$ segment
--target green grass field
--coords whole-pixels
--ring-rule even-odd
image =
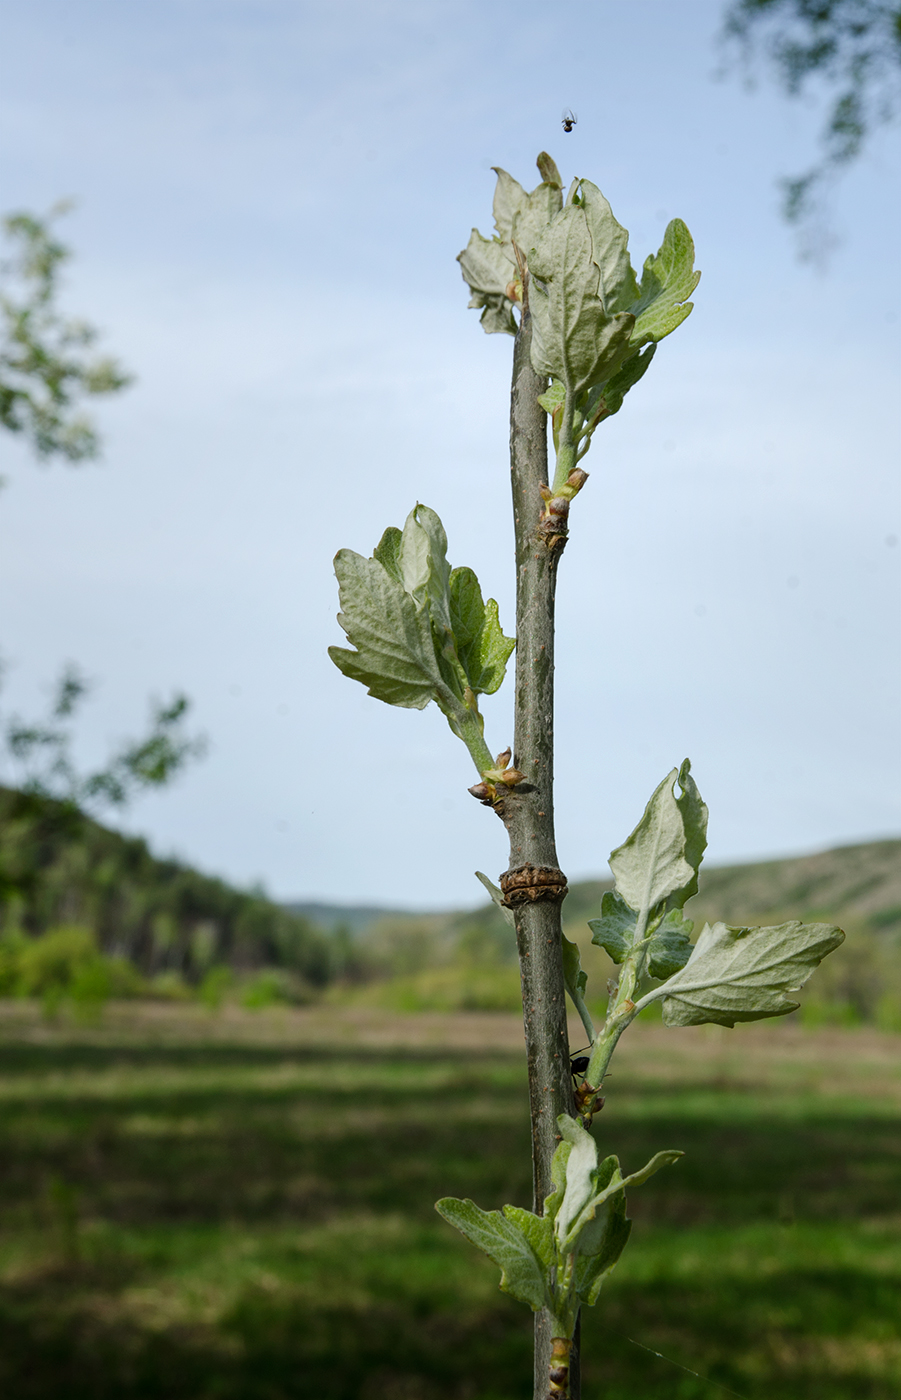
[[[0,1006],[0,1223],[0,1392],[18,1400],[308,1400],[513,1400],[531,1395],[530,1315],[497,1289],[497,1272],[435,1215],[432,1202],[443,1194],[470,1195],[483,1207],[529,1202],[527,1097],[517,1018],[505,1015],[409,1016],[345,1008],[210,1013],[199,1007],[112,1005],[98,1026],[47,1025],[23,1002]],[[659,1148],[682,1147],[687,1156],[632,1194],[633,1238],[597,1308],[584,1319],[585,1400],[712,1400],[726,1389],[750,1400],[896,1400],[901,1386],[901,1037],[867,1030],[808,1031],[767,1023],[735,1030],[633,1028],[623,1042],[595,1133],[633,1169]]]

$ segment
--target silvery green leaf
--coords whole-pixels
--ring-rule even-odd
[[[585,212],[591,240],[591,256],[599,272],[598,293],[608,316],[617,312],[634,311],[634,304],[639,298],[639,286],[628,252],[628,233],[616,220],[608,202],[598,187],[584,179],[581,183],[581,206]]]
[[[552,1220],[545,1216],[540,1217],[528,1210],[506,1204],[503,1208],[503,1215],[517,1226],[529,1244],[541,1264],[547,1268],[555,1264],[555,1252]]]
[[[562,192],[562,178],[555,163],[548,153],[542,151],[537,158],[536,164],[542,177],[543,183],[557,186]]]
[[[498,1211],[484,1212],[471,1201],[445,1198],[436,1203],[436,1210],[498,1265],[502,1272],[500,1288],[537,1310],[546,1303],[545,1270],[534,1249],[518,1224]]]
[[[473,295],[468,304],[469,308],[484,308],[479,322],[486,334],[503,333],[515,336],[518,328],[513,312],[513,303],[505,295],[489,293]]]
[[[601,898],[601,918],[588,921],[588,925],[592,930],[592,942],[604,949],[615,964],[621,964],[631,948],[636,927],[637,913],[627,905],[624,899],[614,891],[606,891]]]
[[[580,1234],[577,1244],[578,1253],[588,1255],[596,1255],[602,1247],[605,1219],[605,1212],[602,1210],[585,1225]],[[615,1176],[621,1181],[619,1159],[614,1155],[610,1155],[599,1163],[593,1175],[594,1194],[596,1195],[607,1188]]]
[[[451,631],[449,590],[450,566],[446,558],[447,540],[443,526],[437,514],[427,506],[417,504],[410,513],[404,526],[398,557],[405,590],[420,607],[428,602],[433,622],[446,631]]]
[[[706,843],[707,810],[690,775],[690,766],[687,759],[679,770],[673,769],[654,792],[638,825],[625,843],[611,854],[609,861],[619,895],[646,921],[652,911],[665,900],[680,907],[697,889],[697,871]],[[682,789],[679,799],[673,793],[677,780]]]
[[[674,330],[691,312],[693,304],[687,300],[700,280],[700,273],[694,270],[694,244],[687,226],[679,219],[673,219],[667,227],[662,244],[656,256],[649,256],[644,265],[638,300],[629,308],[636,318],[632,342],[636,346],[659,341]]]
[[[699,791],[690,771],[690,763],[687,758],[680,767],[678,781],[680,790],[675,800],[682,817],[685,836],[685,856],[694,873],[687,886],[678,889],[668,898],[667,908],[682,908],[686,902],[698,892],[699,871],[707,844],[708,808],[701,798]]]
[[[560,1215],[554,1225],[560,1247],[563,1252],[569,1252],[580,1247],[579,1242],[585,1230],[594,1228],[593,1223],[600,1208],[617,1193],[632,1185],[640,1185],[664,1166],[671,1164],[684,1155],[681,1151],[668,1150],[658,1153],[639,1171],[622,1178],[618,1163],[611,1178],[602,1186],[598,1182],[574,1219],[569,1222],[568,1234],[564,1237],[560,1233]],[[562,1119],[558,1116],[558,1125]]]
[[[560,379],[575,396],[588,386],[610,378],[627,355],[634,318],[628,313],[608,314],[598,294],[600,272],[592,257],[592,243],[585,209],[573,203],[557,214],[527,256],[531,273],[530,306],[532,317],[532,361],[536,372]]]
[[[686,965],[693,951],[690,939],[693,931],[693,921],[684,919],[680,909],[673,909],[667,913],[650,938],[648,949],[648,973],[653,978],[662,980],[672,976]]]
[[[449,583],[449,619],[458,657],[471,688],[475,694],[496,692],[503,680],[507,662],[515,646],[515,639],[504,636],[499,623],[497,603],[491,598],[484,604],[477,577],[470,568],[456,568],[451,573]]]
[[[710,1023],[732,1026],[737,1022],[760,1019],[790,1012],[799,1005],[784,994],[800,989],[821,960],[845,939],[842,930],[826,923],[804,924],[794,920],[776,927],[738,928],[719,923],[705,926],[685,967],[644,998],[644,1002],[663,998],[663,1019],[667,1025],[692,1025]]]
[[[493,213],[497,238],[502,242],[509,245],[512,239],[514,219],[526,203],[528,196],[523,186],[501,167],[492,167],[497,179],[493,203]]]
[[[329,656],[344,674],[365,684],[373,696],[396,706],[423,709],[433,697],[436,686],[443,687],[427,609],[419,608],[378,559],[367,559],[345,548],[335,556],[335,571],[338,578],[341,610],[337,619],[356,651],[330,646]]]
[[[558,407],[562,406],[565,401],[565,388],[561,381],[555,379],[545,393],[539,396],[537,401],[547,414],[552,415]]]
[[[482,872],[476,870],[475,875],[485,888],[493,901],[499,908],[506,922],[511,926],[515,926],[515,917],[513,911],[504,904],[502,891]]]
[[[623,1188],[642,1184],[663,1167],[673,1164],[685,1155],[681,1150],[665,1150],[655,1154],[653,1158],[640,1170],[625,1177],[621,1182]]]
[[[602,1250],[595,1256],[579,1256],[576,1265],[576,1292],[583,1305],[592,1306],[596,1303],[606,1276],[618,1261],[630,1237],[633,1222],[625,1215],[626,1207],[624,1193],[618,1193],[607,1203],[606,1214],[603,1218],[605,1227]]]
[[[587,984],[587,974],[581,967],[579,946],[561,934],[563,972],[566,989],[591,1041],[595,1036],[595,1029],[583,995]]]
[[[514,241],[525,255],[544,227],[562,205],[562,181],[555,163],[546,153],[540,153],[537,162],[539,171],[542,175],[542,183],[529,193],[503,169],[493,166],[497,179],[493,210],[497,235],[503,244],[511,245]],[[511,247],[511,257],[516,261]]]
[[[580,958],[580,951],[577,944],[562,936],[563,950],[562,954],[564,977],[567,989],[571,995],[581,997],[587,984],[587,975],[581,967]]]
[[[626,1217],[626,1200],[624,1190],[620,1189],[610,1197],[583,1230],[579,1240],[579,1252],[576,1263],[576,1291],[582,1303],[591,1306],[597,1301],[604,1278],[617,1263],[629,1239],[633,1223]],[[613,1157],[600,1164],[598,1171],[598,1181],[606,1187],[618,1164],[617,1159]],[[609,1163],[611,1168],[608,1176],[603,1175]]]
[[[643,377],[656,351],[656,346],[652,344],[639,352],[632,354],[607,382],[597,388],[598,398],[602,397],[604,402],[603,418],[611,416],[620,410],[626,393]],[[586,413],[586,418],[590,417],[590,413]]]
[[[513,313],[513,303],[506,295],[506,287],[517,277],[518,272],[511,244],[495,239],[486,239],[474,228],[466,249],[457,256],[463,276],[473,294],[468,304],[470,308],[483,308],[481,323],[486,333],[502,332],[515,335],[518,328]]]
[[[567,1250],[572,1248],[571,1236],[575,1222],[595,1194],[597,1166],[597,1145],[593,1137],[574,1119],[565,1113],[557,1117],[558,1128],[563,1139],[571,1148],[565,1163],[566,1178],[564,1194],[557,1210],[554,1225],[555,1236],[561,1249]]]
[[[546,1196],[544,1204],[544,1217],[553,1221],[564,1198],[566,1186],[566,1175],[568,1159],[572,1149],[572,1143],[562,1139],[558,1144],[551,1161],[551,1177],[554,1189]]]
[[[528,258],[528,252],[538,240],[553,217],[562,208],[562,193],[559,185],[542,183],[526,197],[523,203],[514,215],[512,223],[512,240]]]
[[[402,533],[397,527],[391,526],[385,530],[379,543],[374,549],[373,556],[387,571],[392,578],[403,586],[403,576],[400,559],[400,553],[402,541]]]

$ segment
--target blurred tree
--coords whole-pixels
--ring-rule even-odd
[[[140,740],[126,742],[100,769],[80,775],[72,758],[72,718],[91,686],[74,665],[68,665],[57,683],[50,714],[44,723],[27,723],[14,714],[5,721],[3,735],[7,754],[17,768],[15,785],[22,791],[52,797],[86,809],[98,804],[124,806],[139,790],[166,785],[191,759],[202,755],[207,743],[202,736],[188,737],[182,724],[190,703],[184,695],[176,695],[168,705],[153,704],[149,733]]]
[[[99,333],[89,323],[64,317],[57,306],[60,268],[72,253],[52,235],[50,223],[70,206],[59,202],[44,220],[23,211],[4,217],[3,227],[14,248],[13,256],[0,264],[4,280],[0,295],[0,426],[15,434],[23,433],[40,459],[58,455],[75,462],[98,455],[101,441],[90,421],[76,410],[73,402],[84,395],[111,394],[125,388],[133,379],[113,358],[89,355]],[[30,724],[14,714],[1,721],[0,735],[24,791],[55,797],[79,807],[102,803],[122,806],[141,789],[163,786],[206,748],[204,738],[186,736],[182,725],[190,702],[180,693],[167,705],[153,704],[150,729],[144,738],[126,743],[98,770],[79,775],[73,760],[71,720],[90,687],[78,669],[70,664],[59,677],[48,720]]]
[[[3,228],[13,247],[13,255],[0,264],[4,279],[0,296],[0,423],[11,432],[25,434],[40,459],[58,455],[74,462],[98,455],[100,441],[89,419],[74,409],[74,401],[82,396],[112,394],[125,388],[133,379],[113,357],[94,357],[88,353],[99,337],[96,329],[85,321],[66,318],[57,307],[60,269],[72,253],[51,234],[51,221],[66,211],[69,206],[60,202],[45,220],[21,211],[4,217]]]
[[[821,159],[804,174],[781,180],[784,216],[799,227],[802,256],[812,257],[824,243],[823,198],[831,180],[860,153],[874,129],[895,119],[901,106],[901,4],[864,0],[732,0],[726,11],[721,38],[726,47],[737,47],[747,70],[761,48],[789,95],[798,96],[818,80],[831,94],[831,106],[821,137]]]

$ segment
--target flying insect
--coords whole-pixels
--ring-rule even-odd
[[[565,109],[562,118],[562,124],[565,132],[571,132],[577,123],[577,115],[570,109]]]

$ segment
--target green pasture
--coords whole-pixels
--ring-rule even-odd
[[[498,1290],[496,1270],[439,1219],[431,1207],[439,1195],[470,1195],[484,1208],[530,1201],[526,1076],[514,1015],[410,1016],[348,1008],[213,1012],[201,1007],[111,1006],[99,1025],[42,1021],[38,1010],[19,1003],[0,1011],[0,1392],[20,1400],[307,1400],[513,1400],[531,1395],[530,1316]],[[634,1028],[624,1041],[595,1132],[632,1169],[660,1148],[681,1147],[686,1157],[632,1194],[633,1238],[598,1306],[582,1323],[588,1342],[582,1394],[602,1400],[711,1400],[730,1391],[749,1400],[895,1400],[901,1388],[901,1037],[870,1030],[808,1030],[764,1024],[735,1030]]]

